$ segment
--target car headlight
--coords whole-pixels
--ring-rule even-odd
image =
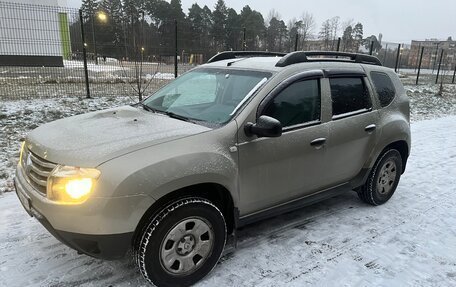
[[[93,191],[95,184],[101,173],[99,170],[91,168],[83,168],[67,166],[61,166],[59,165],[53,170],[48,179],[47,184],[47,198],[53,201],[64,204],[77,204],[82,203],[87,200],[91,192]]]

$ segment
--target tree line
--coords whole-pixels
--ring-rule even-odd
[[[296,45],[298,50],[335,50],[339,37],[341,38],[339,50],[344,51],[358,51],[361,46],[369,47],[371,42],[375,42],[375,50],[382,49],[375,35],[364,38],[362,23],[349,20],[342,22],[338,16],[325,20],[318,29],[315,18],[311,13],[305,12],[300,17],[291,19],[286,23],[276,10],[271,10],[266,17],[246,4],[239,13],[226,5],[225,0],[218,0],[212,9],[207,6],[202,7],[195,2],[185,14],[180,0],[173,0],[169,2],[162,0],[83,0],[81,9],[83,13],[83,21],[89,53],[98,50],[98,54],[119,58],[169,56],[175,54],[175,23],[177,23],[178,47],[178,54],[200,54],[206,59],[218,52],[225,50],[262,50],[288,52],[294,50]],[[79,29],[81,22],[75,21],[70,28],[74,34]]]

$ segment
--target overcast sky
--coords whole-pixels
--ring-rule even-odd
[[[340,16],[341,22],[351,19],[361,22],[364,26],[364,36],[383,34],[383,41],[393,42],[408,43],[413,39],[421,39],[434,38],[445,39],[450,36],[456,39],[456,0],[382,0],[378,1],[366,0],[331,0],[315,1],[293,0],[225,0],[227,6],[235,9],[239,13],[243,6],[248,5],[253,9],[260,11],[266,19],[270,9],[275,9],[286,23],[293,17],[300,17],[306,11],[313,14],[317,21],[317,32],[323,21],[334,16]],[[217,0],[181,0],[184,12],[188,13],[188,8],[195,2],[202,6],[207,5],[212,11]],[[80,8],[81,0],[67,0],[70,7]]]

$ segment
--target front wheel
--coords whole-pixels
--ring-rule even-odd
[[[217,207],[207,200],[200,198],[186,198],[176,201],[158,213],[144,230],[136,254],[136,260],[140,270],[145,279],[158,286],[188,286],[194,284],[205,276],[214,268],[222,253],[226,239],[226,225],[223,215]]]
[[[391,198],[395,191],[399,182],[402,170],[402,161],[401,154],[395,149],[390,149],[382,154],[375,164],[365,184],[357,191],[360,199],[372,205],[380,205],[386,202]]]

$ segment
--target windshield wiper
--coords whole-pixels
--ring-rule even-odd
[[[158,110],[160,109],[156,109],[147,105],[142,102],[140,102],[135,105],[141,105],[144,110],[155,113],[160,113],[169,116],[169,117],[177,119],[188,122],[194,122],[193,120],[187,117],[180,115],[177,114],[173,112]]]
[[[142,106],[144,110],[155,113],[157,112],[157,110],[147,105],[142,102],[137,103]]]
[[[180,115],[176,114],[172,112],[167,111],[163,111],[163,113],[172,118],[178,119],[184,121],[189,122],[193,122],[190,118]]]

